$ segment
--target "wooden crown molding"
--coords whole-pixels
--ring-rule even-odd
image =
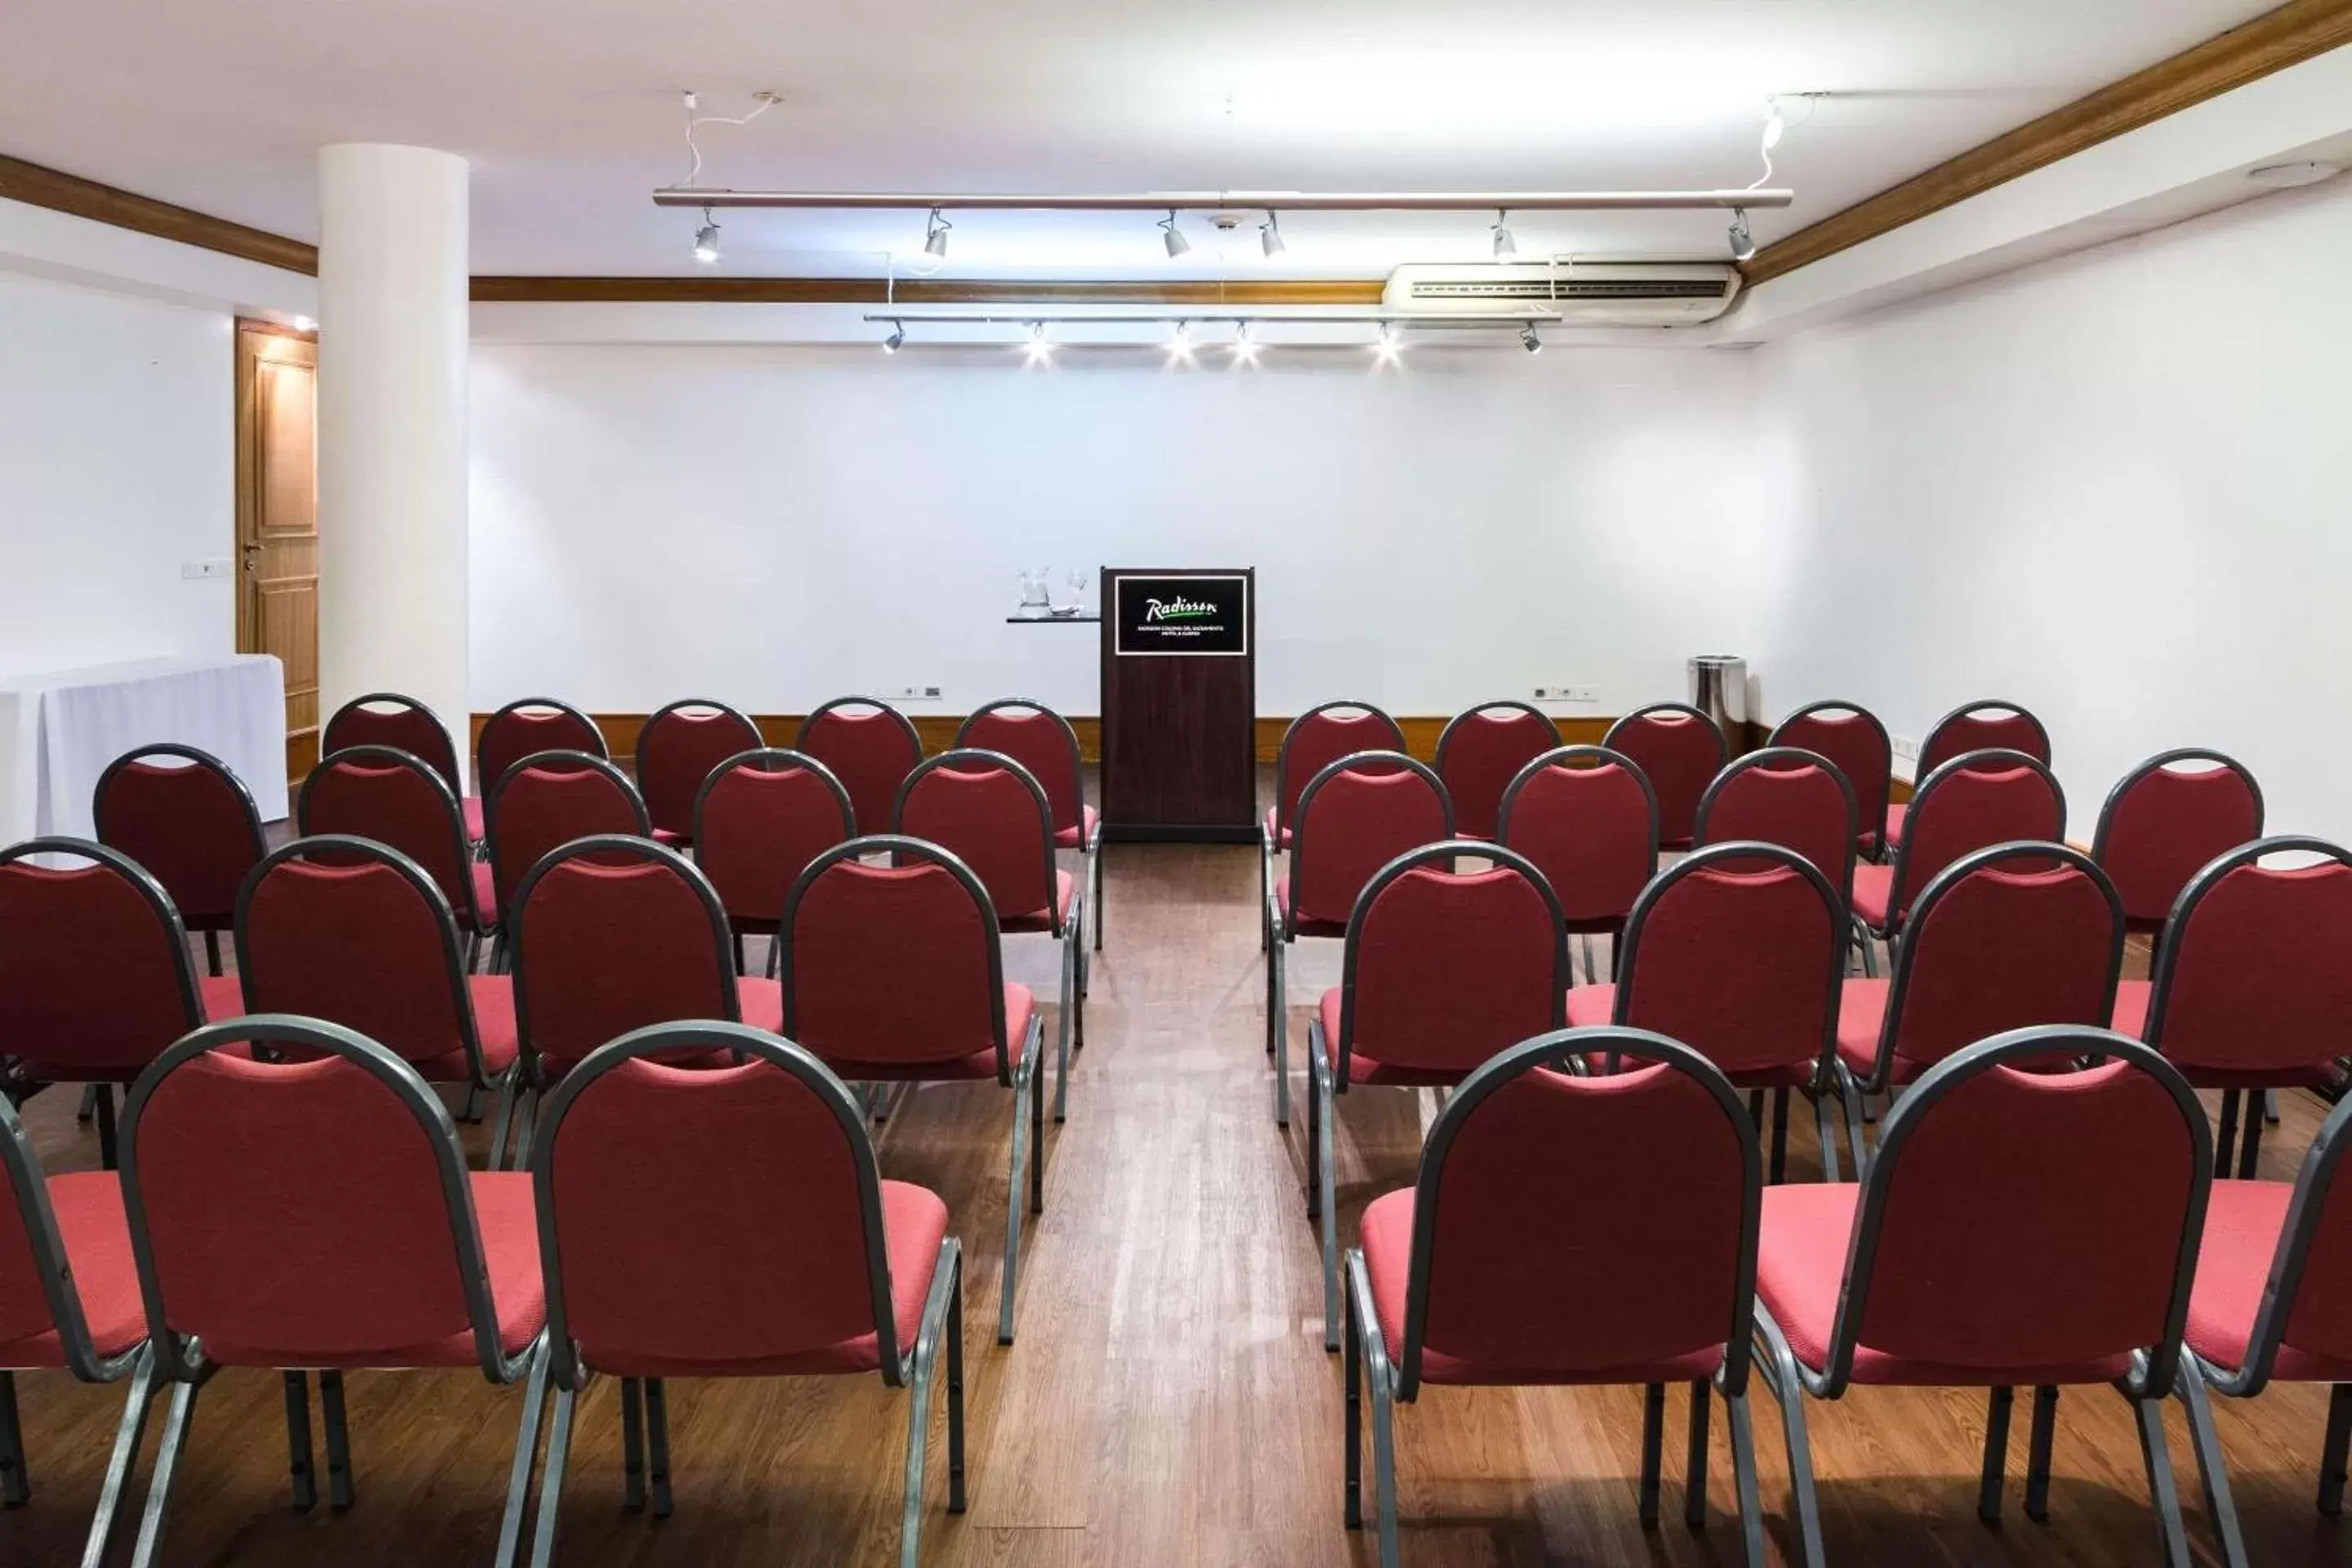
[[[893,286],[879,279],[824,278],[597,277],[481,276],[472,279],[471,299],[480,302],[651,302],[902,305],[908,307],[1001,304],[1072,305],[1104,304],[1255,308],[1284,305],[1377,306],[1384,287],[1382,279],[1201,281],[1045,281],[901,279]]]
[[[315,275],[319,267],[314,246],[0,153],[0,196],[301,274]]]
[[[2352,41],[2352,0],[2294,0],[2004,134],[1762,248],[1744,268],[1748,285],[1761,283],[1869,240],[2093,146]]]

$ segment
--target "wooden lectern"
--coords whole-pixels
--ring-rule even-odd
[[[1255,795],[1255,571],[1150,570],[1106,568],[1101,580],[1102,807],[1106,839],[1134,842],[1255,842],[1257,836]]]

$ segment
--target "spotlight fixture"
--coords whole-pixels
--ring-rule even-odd
[[[902,321],[893,321],[891,332],[883,340],[882,346],[885,353],[895,354],[904,344],[907,336]]]
[[[1532,322],[1522,325],[1518,339],[1525,351],[1530,354],[1539,353],[1545,346]]]
[[[1190,243],[1179,228],[1175,210],[1171,207],[1165,218],[1160,221],[1160,226],[1163,230],[1163,241],[1168,257],[1171,259],[1181,258],[1191,249]]]
[[[1194,346],[1190,337],[1188,324],[1180,321],[1174,324],[1171,335],[1166,346],[1169,361],[1172,364],[1191,365],[1193,362]]]
[[[1055,345],[1046,333],[1045,324],[1042,321],[1034,321],[1032,325],[1030,337],[1024,346],[1024,353],[1027,363],[1034,365],[1050,363]]]
[[[1752,235],[1746,208],[1736,208],[1728,232],[1728,241],[1732,257],[1736,262],[1745,263],[1753,258],[1758,248]]]
[[[1235,323],[1235,337],[1231,348],[1232,362],[1237,365],[1255,365],[1257,362],[1261,346],[1251,337],[1248,321],[1238,320]]]
[[[315,319],[307,315],[296,315],[293,320],[293,327],[297,331],[310,332],[317,331],[318,324]]]
[[[695,260],[703,265],[716,264],[720,258],[720,227],[711,216],[709,208],[704,207],[703,212],[704,221],[697,231],[692,253]]]
[[[1371,346],[1376,363],[1393,366],[1401,362],[1402,345],[1393,322],[1381,322],[1378,336]]]
[[[935,206],[930,209],[924,248],[925,252],[936,258],[943,259],[948,256],[950,232],[953,226],[943,216],[940,208]]]
[[[1497,218],[1492,228],[1493,238],[1492,245],[1493,254],[1497,259],[1513,258],[1517,254],[1515,238],[1507,223],[1507,213],[1497,208]]]
[[[1278,215],[1269,209],[1265,221],[1261,226],[1261,242],[1263,253],[1268,259],[1285,252],[1286,247],[1278,226]]]

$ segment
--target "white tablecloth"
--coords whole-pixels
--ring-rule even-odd
[[[74,670],[0,678],[0,845],[48,834],[91,837],[91,795],[100,774],[117,757],[142,745],[168,742],[198,747],[223,761],[249,788],[265,822],[289,815],[283,671],[279,660],[265,654],[152,658]]]

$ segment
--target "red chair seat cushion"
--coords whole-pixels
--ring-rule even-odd
[[[1848,978],[1843,982],[1837,1032],[1837,1048],[1841,1059],[1857,1079],[1867,1079],[1874,1068],[1892,985],[1888,979]],[[1918,1063],[1897,1055],[1892,1061],[1891,1080],[1896,1085],[1913,1082],[1924,1069]]]
[[[245,1008],[240,979],[233,974],[223,976],[200,975],[197,982],[200,999],[206,1022],[214,1022],[243,1016]]]
[[[1423,1345],[1422,1379],[1432,1384],[1504,1385],[1550,1384],[1615,1384],[1690,1381],[1712,1375],[1721,1363],[1722,1349],[1717,1346],[1659,1363],[1599,1368],[1559,1368],[1507,1366],[1461,1359]],[[1388,1355],[1393,1360],[1402,1354],[1415,1194],[1408,1187],[1373,1200],[1362,1215],[1360,1237],[1377,1317]],[[1573,1349],[1573,1328],[1563,1322],[1562,1347]]]
[[[1616,989],[1612,983],[1580,986],[1570,989],[1566,994],[1566,1019],[1569,1026],[1577,1027],[1607,1025],[1612,1021]]]
[[[879,1185],[894,1324],[902,1355],[913,1349],[949,1225],[949,1212],[943,1201],[926,1187],[886,1179]],[[593,1344],[583,1348],[592,1365],[607,1374],[625,1377],[790,1376],[871,1373],[880,1366],[878,1337],[868,1334],[784,1356],[737,1361],[694,1361],[644,1355],[603,1356]]]
[[[933,1061],[877,1063],[827,1057],[824,1063],[838,1076],[848,1080],[906,1080],[922,1082],[994,1079],[998,1070],[993,1047],[961,1057]],[[1033,1014],[1035,1006],[1034,994],[1024,986],[1008,983],[1004,985],[1008,1068],[1018,1066],[1027,1047]]]
[[[2111,1028],[2134,1039],[2144,1038],[2147,1018],[2153,994],[2153,983],[2144,980],[2126,980],[2119,982],[2111,1018]]]
[[[1392,1067],[1366,1056],[1360,1050],[1349,1049],[1348,1081],[1358,1084],[1433,1086],[1451,1086],[1461,1082],[1465,1074],[1455,1071]],[[1332,987],[1321,995],[1318,1015],[1328,1059],[1336,1069],[1339,1058],[1339,1033],[1342,991]]]
[[[1277,808],[1269,807],[1263,819],[1263,831],[1266,839],[1272,842],[1277,851],[1287,851],[1291,842],[1291,832],[1287,826],[1276,828]]]
[[[1885,840],[1890,849],[1899,847],[1907,813],[1907,804],[1891,804],[1887,809]]]
[[[1081,805],[1081,825],[1077,826],[1064,826],[1055,832],[1055,844],[1057,848],[1071,849],[1084,849],[1093,842],[1098,817],[1096,808]]]
[[[501,1349],[509,1357],[521,1353],[544,1329],[546,1317],[531,1175],[516,1172],[474,1172],[470,1179]],[[222,1364],[263,1367],[404,1368],[470,1367],[479,1363],[471,1329],[436,1341],[398,1347],[355,1347],[326,1358],[309,1351],[294,1356],[268,1346],[237,1344],[207,1339],[204,1346],[208,1358]]]
[[[493,868],[489,861],[481,859],[470,862],[469,874],[472,881],[475,907],[480,910],[481,929],[488,931],[498,926],[499,910]],[[467,910],[460,906],[455,912],[462,931],[468,926],[470,918]]]
[[[2201,1359],[2230,1373],[2243,1366],[2256,1317],[2294,1192],[2292,1183],[2219,1180],[2211,1186],[2185,1333],[2186,1342]],[[2352,1383],[2352,1363],[2299,1351],[2283,1342],[2274,1360],[2273,1376],[2285,1382]]]
[[[1764,1189],[1757,1268],[1758,1300],[1781,1328],[1798,1359],[1817,1371],[1825,1367],[1861,1186],[1849,1183],[1777,1185]],[[2123,1355],[2073,1365],[2017,1367],[1942,1363],[1892,1355],[1861,1345],[1856,1346],[1851,1380],[1855,1384],[1965,1387],[2107,1383],[2126,1373],[2129,1357]]]
[[[1069,918],[1076,883],[1071,873],[1056,869],[1055,873],[1055,907],[1052,912],[1042,909],[1023,914],[1000,917],[1000,931],[1006,934],[1031,934],[1051,931]]]
[[[468,975],[467,984],[485,1072],[493,1079],[510,1068],[520,1054],[519,1029],[515,1012],[512,980],[510,975]],[[461,1047],[438,1057],[413,1063],[428,1081],[442,1083],[467,1082],[470,1068]]]
[[[486,832],[483,799],[477,795],[462,796],[459,802],[463,825],[469,844],[477,843],[483,839]]]
[[[1894,887],[1895,867],[1889,864],[1857,863],[1854,868],[1851,906],[1853,913],[1875,932],[1887,930]]]
[[[145,1313],[128,1230],[120,1179],[112,1171],[67,1173],[48,1178],[47,1190],[58,1233],[96,1354],[108,1359],[129,1351],[147,1339]],[[66,1364],[60,1337],[55,1330],[0,1343],[0,1371],[60,1367]]]
[[[1345,921],[1324,921],[1309,917],[1297,917],[1286,928],[1290,936],[1344,938],[1347,930]],[[1276,906],[1278,911],[1289,911],[1289,879],[1286,876],[1277,879],[1276,884]]]
[[[782,1025],[782,997],[781,981],[743,975],[736,981],[742,1023],[750,1026],[773,1033],[781,1033]]]
[[[682,849],[690,847],[692,841],[691,835],[677,830],[656,826],[653,830],[653,837],[656,842],[670,847]]]

